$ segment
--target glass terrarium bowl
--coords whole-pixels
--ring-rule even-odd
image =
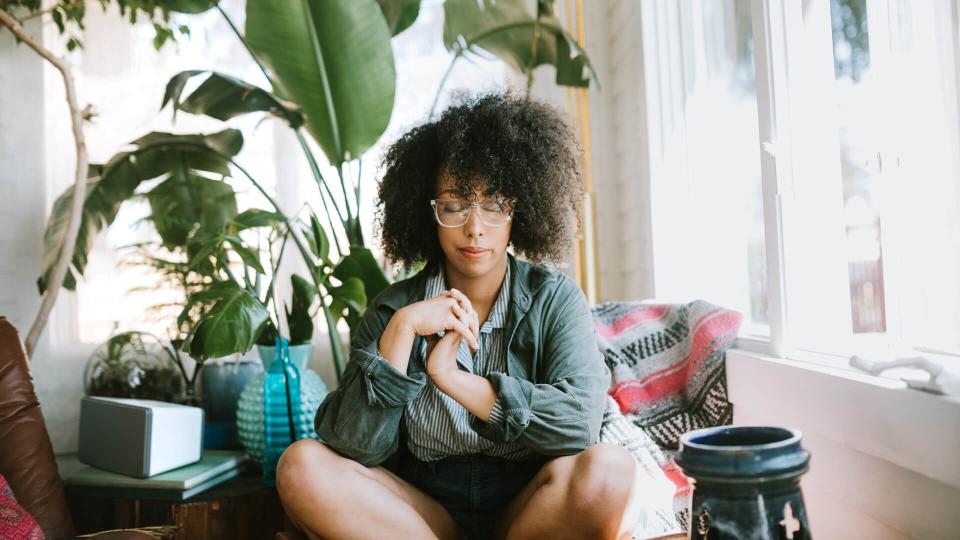
[[[144,332],[123,332],[112,336],[92,354],[87,364],[84,375],[85,395],[92,396],[147,399],[171,402],[182,402],[185,396],[185,383],[182,371],[173,353],[154,335]]]

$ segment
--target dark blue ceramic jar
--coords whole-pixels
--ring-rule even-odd
[[[676,461],[686,475],[695,479],[691,510],[690,539],[710,539],[805,540],[811,538],[800,487],[800,478],[809,468],[809,453],[801,447],[800,431],[777,427],[747,426],[725,426],[692,431],[682,436],[680,449]]]

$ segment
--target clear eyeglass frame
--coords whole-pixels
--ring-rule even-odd
[[[438,204],[444,201],[440,199],[432,199],[430,202],[434,215],[435,219],[440,226],[450,228],[463,227],[469,220],[469,214],[476,207],[480,221],[486,226],[491,227],[500,227],[505,226],[512,220],[514,199],[492,200],[485,200],[475,203],[462,201],[466,206],[466,213],[463,215],[462,222],[455,224],[451,224],[445,223],[440,217]],[[506,204],[508,209],[505,218],[503,222],[490,222],[484,217],[489,218],[490,212],[485,210],[483,206],[490,203],[494,203],[499,205]]]

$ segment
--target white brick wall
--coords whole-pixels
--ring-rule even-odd
[[[598,250],[600,281],[600,301],[645,299],[653,296],[653,279],[651,229],[649,197],[649,173],[645,139],[645,118],[643,114],[643,65],[640,35],[641,20],[638,1],[585,2],[585,20],[586,48],[598,73],[602,89],[590,91],[590,114],[593,145],[593,169],[598,221]]]

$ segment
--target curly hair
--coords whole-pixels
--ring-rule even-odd
[[[445,173],[453,183],[456,191],[466,198],[479,190],[486,195],[499,194],[514,200],[510,244],[516,253],[534,262],[561,262],[573,242],[583,192],[579,163],[580,151],[571,129],[557,110],[545,104],[505,94],[492,94],[471,99],[445,110],[437,120],[415,127],[399,138],[386,152],[381,166],[385,173],[379,186],[376,216],[381,232],[381,246],[386,256],[395,263],[409,267],[419,263],[441,261],[443,256],[429,201],[434,198],[438,175]]]

